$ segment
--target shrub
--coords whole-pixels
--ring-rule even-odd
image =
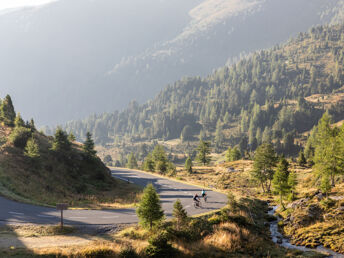
[[[134,249],[131,245],[128,245],[120,251],[119,256],[119,257],[124,258],[137,258],[139,257],[137,253],[136,253]]]
[[[14,146],[20,148],[24,149],[26,145],[28,140],[31,136],[31,134],[32,134],[30,129],[22,127],[18,127],[13,130],[9,138],[10,142],[14,144]]]
[[[170,243],[168,243],[168,239],[166,233],[162,233],[148,239],[149,245],[145,250],[145,252],[146,256],[151,257],[175,257],[177,250],[172,247]]]

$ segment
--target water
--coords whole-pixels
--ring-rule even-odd
[[[273,242],[277,244],[278,240],[283,240],[281,241],[283,242],[278,244],[282,246],[289,249],[295,249],[303,251],[315,251],[324,254],[329,256],[327,257],[340,258],[344,258],[344,255],[335,252],[322,246],[318,246],[318,247],[314,249],[305,247],[303,246],[298,246],[294,245],[289,242],[289,239],[285,238],[278,230],[278,222],[282,219],[278,218],[277,219],[277,220],[270,223],[270,230]],[[268,212],[269,215],[274,215],[275,212],[278,206],[272,206],[273,209]]]

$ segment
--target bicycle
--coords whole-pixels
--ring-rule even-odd
[[[193,202],[194,208],[203,208],[201,206],[201,202],[200,201],[196,201],[194,200]]]

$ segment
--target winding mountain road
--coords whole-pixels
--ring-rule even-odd
[[[145,187],[148,183],[152,183],[160,196],[163,209],[167,218],[172,217],[173,205],[176,200],[180,199],[184,207],[190,216],[218,209],[224,206],[227,200],[226,195],[212,191],[207,191],[208,199],[207,203],[202,202],[202,208],[193,208],[192,196],[196,193],[200,194],[201,188],[152,175],[150,174],[128,169],[113,169],[111,174],[115,177]],[[0,196],[0,224],[15,224],[22,223],[45,224],[57,224],[60,219],[60,213],[56,209],[38,206],[11,201]],[[131,209],[99,210],[68,210],[64,211],[64,223],[70,225],[106,225],[124,223],[135,223],[139,221],[133,208]]]

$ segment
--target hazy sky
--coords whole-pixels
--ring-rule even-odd
[[[11,8],[14,8],[26,6],[35,6],[44,4],[50,2],[55,1],[53,0],[0,0],[0,11],[3,10]]]

